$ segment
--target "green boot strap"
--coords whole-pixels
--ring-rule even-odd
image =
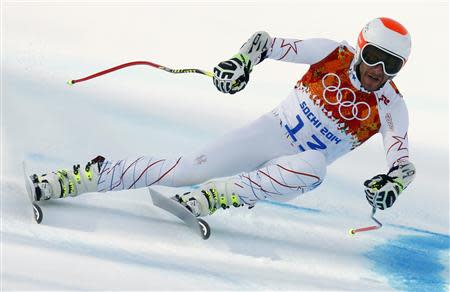
[[[233,193],[231,196],[231,201],[233,206],[237,208],[238,207],[244,206],[244,204],[241,204],[237,196]]]
[[[219,198],[217,190],[214,188],[207,190],[203,190],[201,191],[203,195],[207,198],[209,206],[209,213],[210,215],[214,213],[217,210],[216,205],[218,204],[219,200]]]
[[[229,208],[227,197],[225,195],[221,194],[220,197],[219,204],[220,202],[220,207],[222,207],[224,209]]]
[[[226,209],[230,207],[227,196],[223,194],[220,195],[220,200],[219,200],[221,208]],[[237,208],[243,206],[243,204],[241,204],[238,197],[233,193],[230,198],[231,202],[231,205]]]
[[[93,177],[93,173],[91,167],[91,162],[88,162],[85,168],[85,172],[86,178],[90,181],[91,181]]]
[[[73,168],[73,173],[75,180],[77,184],[81,184],[81,177],[79,169],[80,169],[80,165],[78,164],[79,165],[74,165]]]
[[[63,170],[65,169],[61,170],[58,170],[56,173],[57,177],[58,175],[58,180],[60,184],[61,190],[60,198],[65,197],[74,191],[74,186],[73,184],[68,177],[68,175],[67,170]],[[66,183],[67,181],[67,185],[66,187]]]

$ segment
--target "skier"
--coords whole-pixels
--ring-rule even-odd
[[[307,39],[303,40],[272,37],[265,31],[255,32],[231,59],[220,63],[214,68],[214,85],[223,93],[234,94],[244,89],[255,66],[266,59],[270,59],[310,65],[309,70],[302,76],[286,99],[272,111],[263,115],[251,123],[230,133],[198,152],[173,158],[162,158],[143,156],[116,161],[99,156],[91,161],[82,169],[79,164],[68,170],[60,170],[39,176],[32,175],[36,201],[75,196],[88,192],[100,192],[115,191],[158,185],[175,187],[186,186],[195,186],[192,192],[176,195],[172,197],[198,217],[213,214],[217,209],[244,206],[252,207],[260,200],[269,199],[279,201],[286,201],[317,188],[325,178],[327,165],[360,145],[377,133],[382,133],[387,162],[387,173],[379,174],[364,182],[366,197],[370,205],[379,209],[389,208],[415,177],[415,166],[409,161],[408,140],[408,114],[403,98],[392,80],[399,72],[408,60],[411,45],[410,34],[401,24],[394,20],[382,17],[371,21],[360,31],[355,50],[344,41],[339,43],[328,39]]]

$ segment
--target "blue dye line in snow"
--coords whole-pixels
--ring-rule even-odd
[[[401,236],[382,245],[376,246],[369,252],[365,256],[372,261],[374,265],[373,270],[382,276],[387,278],[390,286],[395,289],[406,291],[448,291],[449,285],[449,276],[447,273],[449,268],[450,254],[450,236],[446,234],[442,234],[412,227],[402,225],[390,224],[385,224],[385,226],[411,231],[420,235],[411,235]],[[304,212],[320,213],[321,210],[302,207],[291,204],[265,200],[259,203],[262,203]]]
[[[308,212],[313,213],[318,213],[322,212],[320,210],[311,208],[303,207],[287,203],[278,202],[274,201],[267,200],[263,200],[257,203],[262,203],[276,206],[290,209]]]
[[[413,227],[411,227],[403,225],[391,224],[386,224],[388,225],[397,228],[410,231],[414,231],[419,233],[428,234],[426,235],[444,236],[450,236],[448,235],[447,235],[430,231],[425,230]]]
[[[393,288],[408,291],[447,291],[449,284],[449,277],[447,273],[449,264],[449,254],[450,236],[421,230],[414,229],[422,235],[411,235],[401,236],[394,240],[389,240],[388,243],[374,247],[372,251],[368,252],[365,256],[371,260],[374,264],[374,271],[387,278],[390,286]],[[410,230],[412,228],[405,228]]]

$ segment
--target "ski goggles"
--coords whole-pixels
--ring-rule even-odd
[[[384,73],[388,76],[395,76],[400,70],[403,66],[405,62],[403,58],[388,51],[371,43],[367,43],[361,50],[361,58],[364,63],[369,66],[375,66],[381,63],[383,68]]]

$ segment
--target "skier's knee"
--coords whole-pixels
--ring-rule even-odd
[[[315,188],[321,184],[325,178],[326,174],[326,158],[322,153],[318,151],[310,150],[297,154],[295,158],[291,162],[293,169],[297,169],[304,179],[305,181],[309,182],[308,185],[309,191]]]
[[[310,150],[312,151],[307,151],[306,150],[304,159],[310,164],[311,171],[319,178],[321,183],[323,181],[326,175],[326,160],[325,155],[318,151]]]

